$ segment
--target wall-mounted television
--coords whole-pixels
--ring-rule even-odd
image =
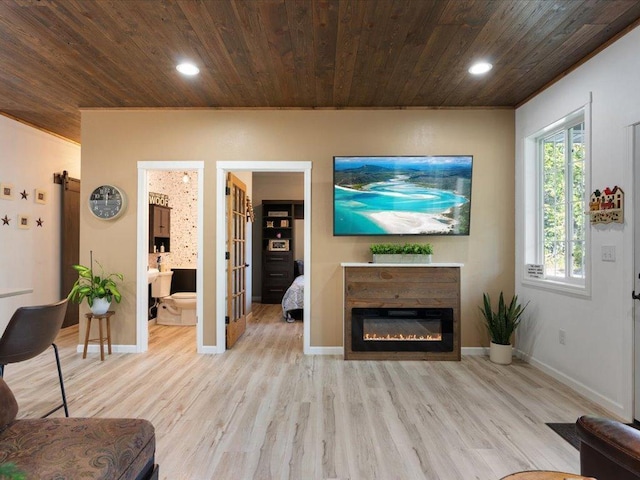
[[[469,155],[427,156],[335,156],[333,163],[334,189],[333,203],[334,211],[334,236],[387,235],[469,235],[473,157]]]

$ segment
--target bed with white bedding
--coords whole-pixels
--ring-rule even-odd
[[[287,322],[293,322],[297,319],[302,319],[302,314],[304,306],[304,275],[300,275],[294,279],[294,280],[283,296],[282,305],[283,316]]]

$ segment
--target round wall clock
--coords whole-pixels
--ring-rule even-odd
[[[126,197],[123,191],[112,185],[101,185],[93,190],[89,198],[88,206],[92,214],[99,219],[110,220],[117,218],[123,213],[126,207]]]

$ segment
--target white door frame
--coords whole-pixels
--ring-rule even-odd
[[[198,249],[196,279],[197,301],[196,308],[197,322],[196,329],[197,353],[203,353],[203,300],[204,296],[203,281],[203,267],[204,263],[203,248],[203,226],[204,165],[204,161],[137,161],[138,175],[137,221],[137,269],[136,296],[137,300],[136,317],[136,352],[144,352],[148,350],[148,280],[147,282],[149,221],[148,186],[148,171],[153,170],[176,171],[197,171],[198,190],[197,201],[197,237]]]
[[[640,269],[640,252],[637,247],[640,243],[640,192],[638,188],[640,184],[640,124],[632,124],[629,129],[628,142],[631,155],[631,162],[633,183],[630,196],[632,201],[624,207],[633,213],[631,219],[633,248],[631,250],[633,254],[632,271],[632,287],[636,294],[640,292],[640,280],[638,276]],[[640,300],[632,300],[632,332],[633,344],[631,349],[633,353],[632,382],[633,387],[631,392],[632,412],[631,419],[640,419]]]
[[[303,322],[303,354],[310,354],[310,321],[311,303],[310,299],[311,257],[311,177],[312,161],[277,161],[273,162],[255,161],[217,161],[216,166],[216,187],[217,191],[216,210],[216,323],[216,345],[211,347],[211,353],[224,353],[226,349],[225,340],[225,305],[226,285],[225,262],[224,258],[226,234],[225,209],[226,201],[225,197],[226,173],[231,172],[249,171],[254,172],[304,172],[304,299]]]

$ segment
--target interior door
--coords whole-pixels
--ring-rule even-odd
[[[64,172],[54,176],[56,182],[62,186],[61,205],[61,261],[60,265],[61,273],[61,287],[60,298],[66,297],[77,279],[77,273],[71,266],[79,263],[80,187],[80,180],[69,177],[68,172]],[[77,324],[79,320],[79,304],[69,302],[62,328]]]
[[[635,194],[640,191],[640,125],[635,125],[634,128],[633,156],[634,160],[634,264],[635,278],[634,305],[634,419],[640,420],[640,197]]]
[[[246,185],[232,174],[228,172],[226,193],[227,209],[227,239],[226,258],[227,285],[226,310],[226,348],[231,348],[246,329],[246,270],[247,266],[246,257],[246,227],[247,223],[246,210]]]

